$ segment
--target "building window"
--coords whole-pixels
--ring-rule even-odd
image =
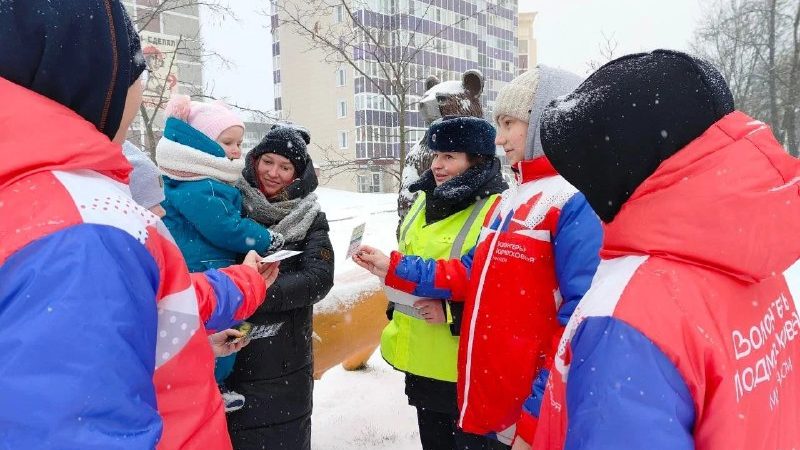
[[[338,118],[345,118],[347,115],[347,104],[345,100],[340,100],[338,101],[337,110],[337,114]]]
[[[282,110],[282,102],[280,97],[278,97],[274,99],[274,108],[277,112],[278,111]]]
[[[528,41],[523,39],[518,41],[518,45],[519,53],[528,53]]]
[[[358,192],[363,193],[377,193],[382,192],[382,178],[380,172],[372,172],[362,175],[358,175]]]
[[[519,58],[519,69],[523,71],[527,69],[528,67],[528,56],[526,55],[520,55]]]
[[[345,131],[340,130],[339,132],[338,130],[339,138],[339,148],[342,149],[347,149],[348,147],[348,143],[347,132]]]
[[[335,6],[334,17],[335,23],[339,23],[343,22],[344,18],[344,9],[343,5],[337,5]]]
[[[346,70],[343,68],[339,68],[337,71],[337,87],[345,86],[346,82]]]

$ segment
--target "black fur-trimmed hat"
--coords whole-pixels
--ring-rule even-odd
[[[452,152],[462,152],[471,154],[495,156],[495,140],[496,132],[493,126],[487,121],[480,118],[468,116],[447,116],[432,123],[429,129],[427,143],[428,147],[433,151]]]

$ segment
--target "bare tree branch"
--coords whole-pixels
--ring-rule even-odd
[[[277,18],[278,26],[285,26],[305,39],[308,51],[320,51],[326,63],[350,66],[364,84],[384,99],[388,108],[397,118],[397,133],[389,133],[376,145],[387,148],[390,153],[399,143],[399,153],[392,156],[374,155],[362,155],[354,160],[330,148],[321,150],[326,156],[326,175],[363,171],[371,163],[399,182],[409,145],[408,137],[411,130],[407,122],[407,114],[419,100],[414,98],[421,76],[411,76],[409,72],[421,52],[435,50],[434,45],[450,30],[476,18],[483,10],[476,8],[472,14],[461,15],[450,23],[441,24],[441,20],[433,20],[434,2],[414,2],[416,27],[399,30],[392,20],[406,20],[411,16],[408,11],[372,11],[360,0],[306,0],[301,2],[289,1],[272,1],[272,12]],[[428,34],[421,33],[423,19],[436,22],[438,27],[435,32]],[[344,21],[328,23],[327,18],[333,18],[338,11]]]
[[[619,44],[613,33],[609,36],[603,30],[601,34],[603,41],[598,44],[598,48],[600,59],[595,59],[588,62],[588,72],[593,72],[595,71],[608,62],[614,59],[617,55],[617,51]]]
[[[798,155],[798,123],[797,112],[800,107],[800,96],[798,92],[800,78],[800,0],[718,0],[704,12],[704,21],[695,34],[693,50],[719,68],[729,85],[737,108],[753,116],[768,121],[777,136],[792,154]]]
[[[134,22],[139,30],[146,31],[154,21],[160,21],[164,13],[178,13],[185,9],[198,11],[204,7],[204,13],[213,17],[237,20],[234,13],[228,4],[219,0],[149,0],[145,2],[138,0]],[[162,52],[165,58],[169,58],[168,74],[173,73],[173,66],[180,61],[206,61],[215,61],[224,67],[230,67],[230,61],[222,55],[217,52],[206,49],[201,38],[199,26],[198,31],[192,36],[181,34],[178,38],[174,50]],[[160,113],[168,101],[167,90],[161,89],[157,98],[150,99],[149,103],[140,107],[140,114],[144,138],[143,149],[153,155],[157,143],[156,124]],[[196,97],[203,95],[203,87],[181,81],[182,85],[190,91],[188,93]]]

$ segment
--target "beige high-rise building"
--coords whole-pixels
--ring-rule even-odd
[[[145,136],[145,122],[140,111],[127,136],[131,141],[152,153],[154,146],[160,135],[163,124],[163,109],[172,92],[194,95],[202,94],[203,81],[202,70],[202,42],[200,34],[200,8],[197,3],[179,7],[157,8],[167,0],[123,0],[122,2],[138,30],[140,35],[142,50],[148,66],[143,102],[147,114],[155,134],[151,143]]]
[[[517,75],[521,74],[533,67],[537,64],[537,43],[534,34],[534,23],[537,12],[520,12],[518,18],[518,44],[517,67]]]
[[[400,151],[399,114],[369,79],[387,85],[385,73],[374,59],[374,52],[364,51],[371,45],[358,29],[349,44],[360,71],[348,64],[340,65],[326,62],[326,54],[319,50],[309,50],[308,33],[299,33],[280,16],[282,8],[274,8],[271,22],[275,109],[283,119],[305,126],[311,133],[310,153],[321,173],[320,183],[329,187],[360,192],[397,192],[399,182],[392,173],[397,173]],[[461,0],[454,2],[434,2],[426,0],[353,0],[349,4],[354,16],[367,21],[387,53],[418,45],[425,48],[414,48],[414,59],[407,62],[407,76],[412,82],[409,94],[410,109],[406,111],[407,151],[425,135],[426,126],[414,103],[422,97],[426,76],[435,74],[441,81],[458,80],[467,69],[479,69],[485,77],[484,96],[485,108],[490,111],[498,91],[516,75],[516,52],[517,0]],[[351,20],[342,4],[332,3],[331,7],[310,18],[308,24],[323,34]],[[283,8],[290,9],[303,0],[280,0]]]
[[[354,84],[353,69],[347,65],[340,66],[324,62],[325,54],[320,50],[309,50],[305,38],[292,33],[288,26],[277,26],[277,16],[273,14],[271,31],[272,39],[275,110],[279,112],[282,118],[310,129],[311,139],[309,153],[316,166],[326,167],[328,160],[355,160],[355,137]],[[354,191],[359,177],[354,171],[331,168],[322,172],[320,182],[328,187]],[[320,14],[318,18],[320,26],[330,26],[335,17]]]

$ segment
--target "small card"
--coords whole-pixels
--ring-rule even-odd
[[[362,223],[353,229],[348,250],[345,259],[351,258],[360,245],[363,237],[366,223]]]
[[[413,306],[415,302],[425,299],[424,297],[420,297],[397,290],[388,286],[384,286],[385,292],[389,301],[398,304],[410,306]]]
[[[261,259],[261,262],[266,263],[270,263],[275,262],[292,257],[298,255],[302,253],[302,251],[280,250]]]
[[[249,338],[252,340],[265,338],[275,336],[282,326],[283,326],[284,322],[280,322],[275,324],[265,325],[257,325],[253,327],[253,329],[249,335]]]
[[[228,343],[237,343],[244,339],[248,339],[252,340],[275,336],[284,323],[282,322],[269,325],[255,325],[246,321],[233,328],[238,330],[244,334],[242,337],[236,338],[229,338]]]

